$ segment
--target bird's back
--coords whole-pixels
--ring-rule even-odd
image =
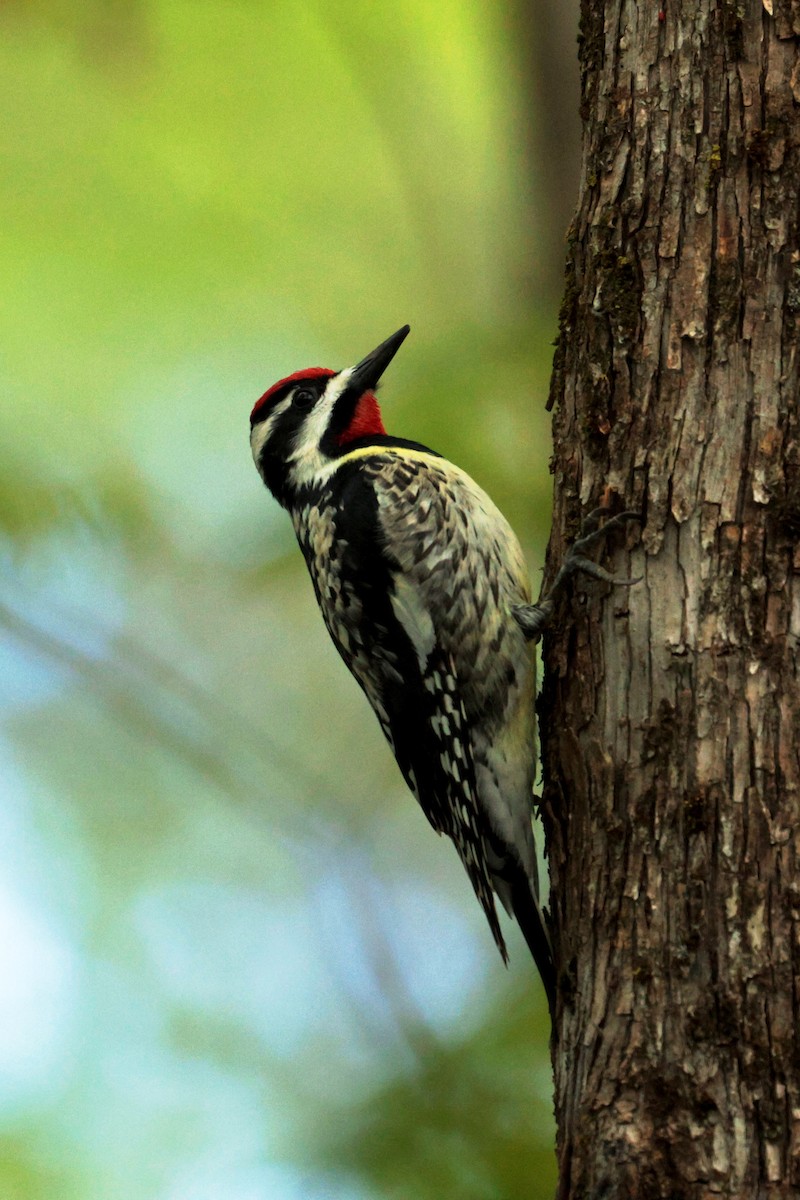
[[[413,724],[417,755],[426,736],[419,723],[418,692],[451,679],[463,712],[461,735],[469,760],[486,845],[496,844],[495,860],[502,858],[501,846],[517,846],[523,869],[535,885],[536,870],[531,827],[532,790],[535,767],[535,680],[533,651],[511,614],[513,605],[530,603],[530,586],[517,537],[485,492],[464,472],[422,447],[361,447],[345,457],[330,483],[333,492],[324,502],[301,508],[295,522],[327,627],[343,658],[365,691],[408,779],[409,769],[403,753],[404,732]],[[409,781],[433,823],[444,805],[420,795],[419,769]],[[400,643],[386,632],[397,621],[406,635]],[[338,569],[331,570],[330,554],[342,554]],[[407,712],[406,696],[418,711]],[[434,711],[431,722],[444,720]],[[455,701],[442,699],[443,708]]]

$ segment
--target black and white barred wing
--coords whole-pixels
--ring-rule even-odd
[[[530,588],[526,566],[516,537],[488,496],[464,473],[449,464],[439,467],[436,457],[399,450],[369,468],[378,501],[377,521],[396,564],[393,607],[423,662],[437,640],[453,660],[468,718],[479,716],[484,727],[494,721],[501,725],[509,695],[509,682],[519,665],[522,640],[511,612],[515,605],[530,603]]]
[[[397,758],[416,797],[438,831],[447,835],[453,842],[483,910],[503,959],[507,962],[507,952],[495,910],[494,893],[487,863],[486,828],[477,795],[474,763],[468,724],[452,658],[437,643],[428,655],[422,674],[424,693],[422,719],[426,729],[414,747],[396,747]],[[404,757],[409,769],[404,768]]]
[[[390,593],[394,616],[411,642],[423,684],[425,730],[412,745],[395,732],[393,742],[400,766],[432,824],[453,839],[504,958],[505,948],[496,917],[492,883],[496,868],[495,837],[506,820],[504,790],[493,776],[493,731],[503,732],[512,679],[519,668],[521,637],[510,615],[513,604],[527,602],[527,576],[516,539],[484,493],[463,473],[440,469],[434,457],[399,451],[391,463],[377,463],[369,469],[377,499],[378,531],[393,563]],[[527,688],[530,671],[521,670]]]

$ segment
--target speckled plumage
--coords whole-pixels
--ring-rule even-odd
[[[303,504],[293,514],[294,526],[309,568],[325,623],[338,650],[367,695],[410,785],[435,829],[453,839],[504,957],[507,950],[495,915],[492,886],[509,903],[503,880],[504,843],[520,848],[521,864],[534,882],[536,868],[530,829],[535,744],[533,651],[511,614],[513,605],[531,602],[523,556],[514,534],[487,496],[466,474],[430,453],[398,447],[340,460],[340,467],[316,502]],[[415,663],[402,662],[370,580],[359,570],[336,570],[336,556],[351,557],[356,543],[362,552],[365,542],[386,573],[390,603],[402,592],[407,602],[399,620],[414,651]],[[414,721],[414,746],[397,725],[410,722],[396,693],[417,690],[420,682],[428,696],[425,723]],[[355,503],[353,492],[369,493],[372,503]],[[357,470],[360,488],[349,475],[348,468]]]
[[[400,769],[434,828],[453,840],[504,959],[508,956],[495,909],[495,893],[520,923],[552,999],[552,967],[548,940],[539,906],[532,824],[532,790],[535,767],[534,652],[513,615],[514,606],[531,604],[528,576],[517,538],[488,496],[461,470],[424,447],[375,431],[348,442],[347,432],[333,448],[324,431],[347,400],[349,372],[315,381],[317,399],[304,422],[293,410],[297,376],[267,392],[270,409],[253,427],[253,453],[265,481],[289,510],[327,628],[342,657],[365,692],[395,753]]]

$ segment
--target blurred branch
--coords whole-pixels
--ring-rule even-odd
[[[241,806],[249,817],[268,824],[273,834],[290,843],[294,853],[311,860],[315,868],[311,879],[318,880],[322,863],[326,872],[334,871],[341,884],[341,894],[347,896],[350,930],[358,932],[362,953],[395,1032],[420,1062],[437,1041],[407,986],[392,939],[383,918],[388,908],[363,838],[343,821],[328,822],[304,793],[302,807],[282,802],[279,812],[256,801],[264,785],[261,771],[246,772],[242,756],[231,751],[235,741],[256,760],[284,771],[296,782],[298,775],[313,794],[335,794],[338,788],[292,755],[265,732],[243,718],[138,642],[104,628],[102,622],[92,619],[92,630],[115,648],[112,658],[100,661],[30,621],[0,601],[0,625],[30,651],[49,662],[68,669],[101,697],[107,709],[128,733],[137,732],[145,739],[155,739],[167,752],[213,782]],[[378,1046],[386,1046],[386,1026],[378,1021],[375,1005],[360,998],[340,954],[328,939],[322,938],[330,972],[358,1016],[358,1027]],[[182,701],[195,719],[199,717],[203,727],[194,736],[179,726],[177,716],[153,711],[157,692]],[[320,905],[318,927],[324,929],[324,909]],[[91,624],[84,613],[82,626]]]
[[[415,1060],[415,1069],[419,1069],[438,1044],[438,1039],[426,1016],[414,999],[401,966],[394,939],[390,935],[387,918],[391,908],[391,901],[387,901],[385,884],[375,873],[362,847],[354,843],[333,867],[341,884],[341,894],[348,897],[347,921],[350,929],[358,932],[363,961],[370,971],[375,990],[388,1012],[394,1035],[399,1038]],[[335,953],[330,938],[321,938],[328,969],[358,1017],[359,1027],[382,1052],[386,1046],[386,1023],[381,1020],[373,998],[361,994],[340,955]],[[327,905],[318,902],[319,927],[324,930]]]
[[[219,747],[220,725],[226,728],[228,736],[238,736],[243,728],[253,741],[251,752],[272,768],[276,764],[264,752],[265,743],[294,781],[298,776],[316,791],[328,792],[336,790],[326,780],[292,757],[263,732],[239,722],[239,717],[167,664],[128,638],[121,643],[127,653],[118,653],[106,662],[94,658],[28,620],[0,601],[0,625],[18,641],[43,659],[68,669],[104,700],[109,710],[128,732],[136,731],[157,743],[229,794],[250,816],[269,823],[274,832],[291,842],[295,849],[309,853],[308,843],[315,839],[332,847],[342,840],[342,831],[322,817],[318,810],[281,803],[280,823],[275,821],[275,814],[253,802],[264,783],[243,777],[243,770],[231,767],[232,754],[227,740]],[[149,685],[146,702],[138,698],[142,680],[186,702],[205,728],[196,737],[179,727],[176,718],[152,712],[157,693]]]

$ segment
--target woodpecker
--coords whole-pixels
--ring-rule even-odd
[[[514,532],[485,492],[462,470],[422,444],[386,433],[374,390],[410,330],[405,325],[354,366],[340,371],[317,367],[300,370],[274,384],[257,401],[250,416],[252,456],[264,483],[291,518],[326,626],[339,653],[368,698],[407,783],[435,831],[452,839],[505,962],[508,956],[495,905],[495,895],[522,929],[553,1009],[556,982],[550,940],[540,904],[532,821],[535,766],[535,673],[533,643],[546,622],[553,597],[534,606],[523,554]],[[578,552],[565,562],[558,583],[575,569],[612,579]],[[582,552],[605,532],[593,530],[573,548]]]

